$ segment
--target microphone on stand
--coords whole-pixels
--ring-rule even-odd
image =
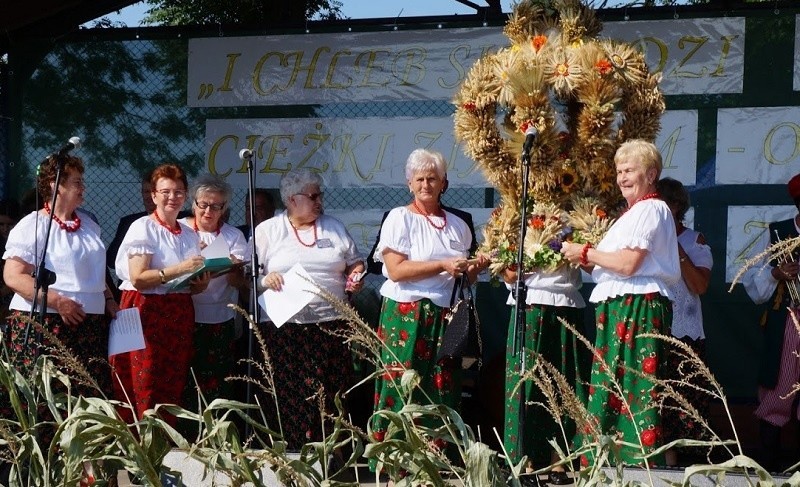
[[[240,151],[239,154],[240,159],[250,161],[252,158],[253,154],[252,150],[245,148]]]
[[[530,126],[525,133],[525,140],[523,144],[522,155],[524,157],[528,157],[531,149],[535,140],[538,135],[538,131],[535,126]]]
[[[68,141],[57,153],[57,156],[60,158],[67,156],[71,150],[80,148],[81,144],[81,141],[79,137],[73,136]]]

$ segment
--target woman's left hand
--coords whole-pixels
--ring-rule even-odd
[[[353,270],[348,276],[345,286],[345,291],[348,293],[356,293],[360,291],[363,287],[363,274],[357,270]]]
[[[190,281],[190,286],[189,286],[191,294],[197,294],[201,293],[206,290],[210,281],[212,276],[211,272],[204,272],[198,276],[194,279]]]
[[[113,299],[107,299],[105,302],[105,308],[106,314],[112,318],[116,318],[116,315],[119,310],[119,306],[117,302]]]
[[[573,264],[581,264],[581,257],[583,249],[583,245],[581,244],[566,241],[562,243],[561,252],[568,261]]]
[[[228,284],[238,289],[244,288],[247,284],[247,280],[244,273],[244,268],[240,266],[232,268],[227,274],[227,280]],[[235,264],[242,261],[233,255],[229,255],[231,260]]]

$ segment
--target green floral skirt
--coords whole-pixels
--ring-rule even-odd
[[[596,310],[597,337],[595,343],[595,354],[592,363],[587,409],[594,426],[600,433],[637,446],[621,446],[609,455],[610,463],[641,464],[643,455],[650,453],[664,443],[658,402],[658,393],[655,379],[663,376],[663,366],[666,362],[663,340],[640,336],[644,334],[670,334],[672,318],[672,307],[669,299],[655,292],[642,295],[627,294],[598,303]],[[595,443],[599,439],[593,437],[591,424],[579,425],[578,442]],[[663,465],[663,455],[649,458],[648,463],[652,465]],[[589,454],[581,457],[581,465],[588,465],[593,462],[593,455]]]
[[[447,357],[436,362],[437,352],[445,329],[444,316],[447,309],[435,305],[428,299],[411,302],[398,302],[384,297],[378,331],[382,343],[381,360],[384,370],[376,380],[374,407],[376,412],[381,410],[398,411],[404,406],[406,399],[400,391],[400,381],[405,370],[414,369],[419,375],[421,380],[420,387],[414,390],[410,400],[416,404],[442,404],[457,409],[460,401],[461,387],[461,370],[457,360]],[[371,419],[372,438],[380,442],[384,439],[389,421],[377,413]]]
[[[549,465],[552,447],[547,441],[555,438],[564,448],[564,438],[572,438],[575,432],[574,423],[568,416],[559,418],[565,429],[563,433],[551,414],[538,403],[546,403],[545,396],[531,379],[518,387],[520,379],[520,355],[514,355],[515,321],[515,312],[512,311],[508,329],[506,364],[504,444],[512,463],[517,464],[525,454],[537,467]],[[557,368],[574,390],[581,401],[585,403],[584,380],[579,370],[580,365],[584,365],[577,355],[580,345],[576,345],[576,337],[561,324],[559,317],[580,330],[583,319],[583,309],[542,305],[527,306],[525,313],[524,348],[527,371],[531,371],[535,365],[537,355]],[[523,390],[525,407],[520,414]],[[524,423],[524,433],[520,431]]]

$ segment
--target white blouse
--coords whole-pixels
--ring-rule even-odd
[[[195,313],[195,322],[209,324],[225,322],[234,318],[237,313],[226,305],[231,304],[238,304],[238,290],[229,284],[227,274],[211,279],[206,290],[192,296]],[[230,249],[230,254],[240,260],[245,260],[247,243],[242,232],[238,228],[223,222],[219,235],[215,232],[196,231],[202,243],[209,245],[217,238],[223,238]],[[189,226],[186,218],[178,220],[183,224]]]
[[[315,222],[315,226],[295,232],[288,219],[288,214],[284,212],[263,222],[256,227],[254,238],[258,260],[264,276],[274,271],[283,274],[299,263],[309,275],[316,286],[327,291],[339,299],[345,299],[346,268],[364,260],[351,236],[342,222],[328,215],[320,215]],[[292,317],[288,322],[297,323],[316,323],[340,319],[340,315],[327,300],[315,294],[308,306]]]
[[[579,269],[566,265],[552,272],[533,272],[525,274],[525,284],[527,289],[526,300],[526,305],[544,305],[562,307],[585,308],[585,301],[579,290],[582,285],[582,277]],[[516,302],[514,289],[515,285],[506,283],[506,287],[511,291],[506,304],[514,306]]]
[[[621,249],[642,249],[648,251],[641,265],[632,276],[623,276],[596,265],[591,275],[597,284],[590,296],[590,301],[595,303],[626,294],[644,294],[656,292],[672,299],[668,285],[681,278],[675,223],[668,206],[664,201],[657,199],[648,199],[636,203],[615,222],[597,246],[597,251],[614,252]]]
[[[50,285],[50,289],[81,304],[86,314],[103,314],[105,310],[105,248],[100,236],[101,228],[85,213],[77,209],[76,213],[81,220],[81,227],[75,232],[63,231],[55,221],[52,225],[45,260],[45,267],[56,274],[56,282]],[[35,267],[40,263],[49,216],[37,211],[29,214],[13,227],[9,235],[3,256],[4,260],[16,257]],[[12,298],[9,308],[15,310],[30,311],[32,303],[16,293]],[[56,313],[56,309],[48,307],[47,313]]]
[[[180,223],[181,233],[176,235],[152,219],[149,214],[133,221],[120,246],[115,261],[115,267],[117,275],[122,281],[119,287],[122,290],[136,290],[130,279],[129,258],[134,255],[151,255],[150,269],[159,269],[178,264],[191,257],[200,254],[199,238],[192,228]],[[165,294],[170,292],[167,284],[162,284],[156,287],[140,291],[143,294]],[[188,288],[177,292],[189,293]]]
[[[390,210],[381,228],[380,240],[374,254],[376,261],[384,262],[382,253],[386,248],[405,255],[412,261],[430,261],[448,259],[459,257],[467,257],[472,241],[472,236],[466,223],[460,218],[450,212],[446,212],[446,226],[441,230],[432,226],[425,216],[411,212],[406,206]],[[411,302],[427,298],[439,307],[449,307],[455,278],[446,272],[422,279],[410,281],[396,282],[389,279],[387,266],[383,265],[383,275],[387,278],[380,290],[381,295],[398,302]],[[428,216],[438,227],[445,223],[442,217]]]
[[[672,335],[677,338],[688,337],[694,340],[705,338],[703,326],[703,319],[700,296],[690,291],[682,277],[669,286],[674,301],[673,310]],[[713,265],[713,259],[710,247],[697,241],[700,234],[694,230],[687,228],[678,236],[678,241],[694,265],[702,268],[711,269]]]

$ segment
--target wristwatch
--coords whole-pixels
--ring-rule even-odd
[[[159,269],[158,273],[160,278],[161,284],[165,284],[167,281],[164,270],[163,269]]]

